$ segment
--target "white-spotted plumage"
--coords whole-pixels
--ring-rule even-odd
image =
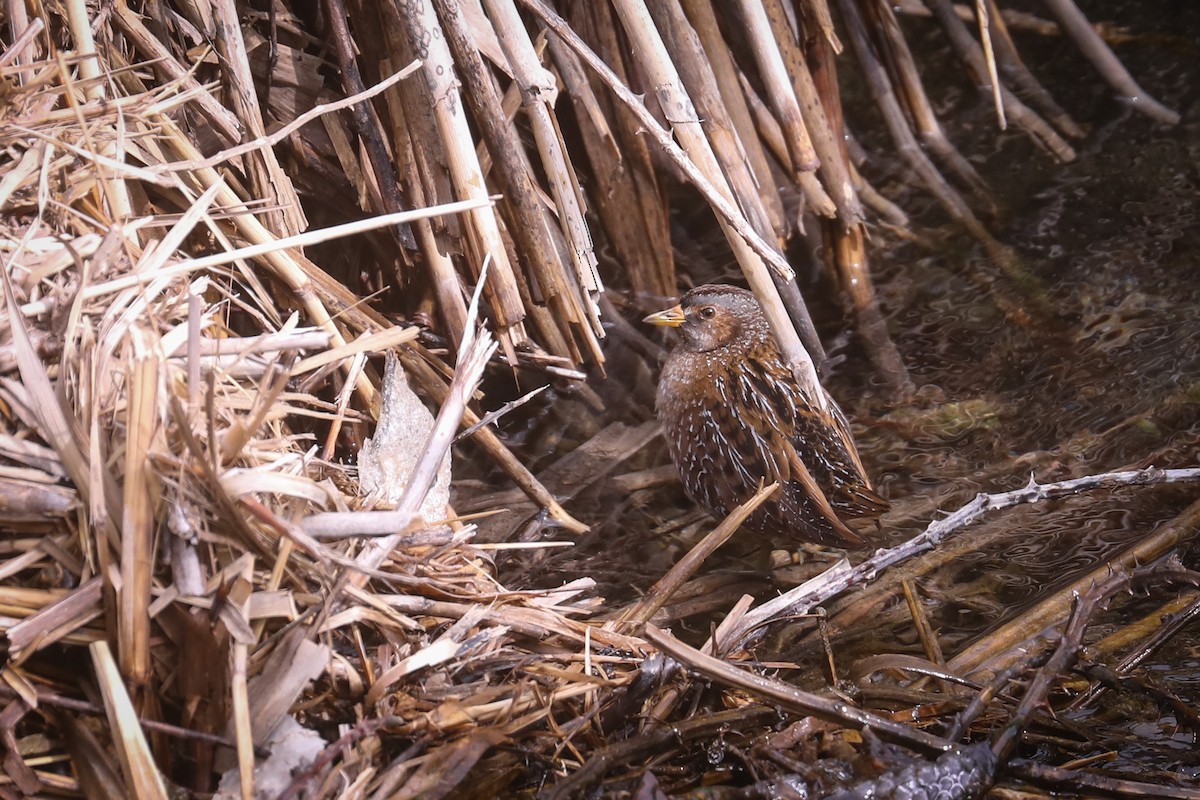
[[[743,525],[772,538],[798,538],[834,546],[860,547],[866,540],[846,526],[841,519],[875,515],[886,509],[888,504],[872,491],[850,436],[848,424],[830,398],[831,414],[817,408],[799,387],[783,361],[753,294],[733,286],[700,286],[684,295],[679,307],[648,317],[648,321],[677,326],[681,339],[664,366],[657,397],[658,415],[664,426],[669,451],[690,497],[714,515],[722,518],[766,483],[778,480],[782,486]]]

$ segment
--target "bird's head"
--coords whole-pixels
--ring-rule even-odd
[[[703,285],[686,292],[678,305],[646,317],[643,321],[651,324],[678,328],[681,338],[680,347],[693,352],[707,352],[739,343],[749,344],[766,330],[765,322],[758,302],[751,292],[731,285]]]

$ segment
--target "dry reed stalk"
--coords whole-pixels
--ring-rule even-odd
[[[125,787],[131,796],[144,800],[167,800],[167,792],[127,691],[107,644],[100,640],[89,646],[96,678],[104,704],[110,728],[114,734],[113,740],[125,780]]]
[[[363,102],[353,105],[352,114],[355,128],[366,152],[373,180],[371,184],[378,194],[383,212],[392,213],[404,210],[404,204],[391,158],[386,148],[380,126],[369,104]],[[326,0],[324,6],[337,51],[341,78],[346,95],[360,95],[366,90],[358,69],[355,48],[347,24],[347,14],[342,0]],[[416,246],[412,231],[406,226],[400,225],[394,229],[395,239],[400,246],[411,249]]]
[[[703,195],[713,208],[722,224],[726,224],[742,238],[750,249],[768,266],[789,279],[793,276],[791,268],[774,247],[763,240],[753,229],[728,198],[674,141],[672,137],[646,108],[644,104],[568,25],[566,21],[540,0],[521,0],[522,4],[558,36],[592,69],[634,115],[674,163]],[[658,52],[660,65],[672,73],[669,59],[663,59],[661,46]],[[677,79],[672,86],[680,87]],[[712,167],[711,157],[706,163]],[[694,112],[690,118],[695,123]]]
[[[833,241],[833,259],[841,276],[844,291],[848,294],[855,312],[859,330],[875,368],[897,398],[909,396],[915,390],[915,386],[889,332],[875,293],[874,283],[870,276],[867,261],[864,224],[860,222],[849,228],[842,228],[835,222],[828,222],[826,226]],[[859,464],[860,474],[866,475],[865,469]]]
[[[1133,543],[1119,554],[1074,580],[1068,585],[1040,601],[1036,607],[1025,612],[1010,622],[956,654],[946,666],[957,674],[985,678],[1020,659],[1028,658],[1032,640],[1057,620],[1063,619],[1076,596],[1111,574],[1114,568],[1131,569],[1137,565],[1150,563],[1175,547],[1195,537],[1200,521],[1200,501],[1197,501],[1153,533]]]
[[[149,603],[154,566],[155,501],[152,476],[148,471],[152,443],[157,431],[159,361],[154,352],[150,332],[135,327],[131,332],[132,356],[128,374],[126,408],[126,434],[123,482],[124,514],[121,525],[120,584],[119,653],[122,672],[140,702],[142,693],[149,689],[151,676]]]
[[[40,16],[30,21],[24,0],[5,0],[5,9],[13,37],[13,41],[0,56],[0,68],[14,63],[19,65],[36,62],[40,57],[40,51],[36,38],[45,26]],[[16,73],[20,79],[24,77],[25,71],[21,70]]]
[[[720,99],[720,106],[728,117],[735,136],[743,151],[756,186],[759,197],[778,240],[786,240],[794,228],[786,216],[775,179],[760,140],[755,131],[754,122],[739,84],[738,71],[730,50],[720,31],[712,0],[683,0],[683,8],[700,43],[700,50],[707,58],[716,83]]]
[[[955,745],[945,740],[885,717],[862,711],[840,700],[835,700],[802,691],[790,685],[729,664],[686,645],[668,633],[648,624],[646,631],[647,639],[661,651],[707,677],[733,686],[801,713],[859,728],[867,727],[883,739],[929,753],[941,753],[949,750]]]
[[[706,559],[731,537],[745,519],[779,488],[779,483],[773,483],[762,488],[744,503],[738,506],[664,575],[651,588],[642,599],[624,611],[616,621],[605,626],[609,629],[620,629],[637,632],[665,605],[679,588],[696,572]]]
[[[696,112],[723,173],[729,182],[730,191],[749,222],[762,237],[769,241],[776,232],[769,219],[758,181],[752,173],[746,157],[746,149],[727,111],[713,70],[698,35],[685,16],[677,0],[670,0],[660,4],[652,4],[649,8],[673,59],[677,63],[689,95],[696,107]]]
[[[386,534],[381,538],[368,540],[358,558],[358,565],[374,570],[390,553],[407,527],[419,518],[417,514],[456,431],[462,422],[465,405],[477,386],[483,370],[496,348],[488,332],[481,327],[474,336],[464,341],[457,368],[419,461],[413,468],[403,498],[394,510],[370,512],[332,512],[308,516],[300,524],[306,533],[317,536],[341,533],[348,529],[363,535]],[[368,576],[361,572],[352,579],[355,585],[362,586]]]
[[[909,126],[885,69],[871,41],[867,25],[854,0],[838,0],[838,6],[847,30],[847,35],[874,101],[881,112],[886,125],[898,150],[925,186],[939,201],[945,210],[987,248],[994,257],[1004,253],[1004,248],[979,221],[958,192],[951,187],[924,153]]]
[[[870,617],[877,614],[885,596],[889,599],[899,593],[898,581],[923,574],[932,568],[926,564],[911,572],[894,569],[901,562],[930,549],[932,559],[954,558],[954,551],[942,546],[946,538],[992,511],[1067,495],[1092,488],[1194,481],[1200,479],[1200,469],[1161,470],[1151,468],[1093,475],[1054,483],[1038,484],[1032,481],[1025,488],[998,494],[981,494],[948,516],[933,522],[919,535],[898,546],[876,552],[872,557],[850,569],[839,569],[826,580],[815,581],[790,591],[747,614],[728,647],[744,647],[758,637],[752,631],[767,622],[770,617],[796,613],[805,613],[818,604],[851,586],[871,580],[872,584],[834,615],[830,622],[847,627],[861,624]],[[979,542],[963,543],[966,551],[978,550]],[[885,570],[889,570],[886,581],[873,580]],[[1159,541],[1159,547],[1170,536]]]
[[[971,73],[977,85],[990,94],[998,89],[1005,115],[1063,162],[1071,162],[1077,157],[1074,149],[1044,120],[1001,84],[994,88],[988,79],[989,69],[981,47],[974,39],[963,21],[958,18],[948,0],[924,0],[939,22],[960,59]]]
[[[261,139],[265,134],[265,127],[236,7],[235,0],[215,0],[212,7],[215,24],[216,42],[232,105],[248,136]],[[278,236],[288,236],[304,230],[308,225],[292,181],[283,170],[272,148],[265,148],[246,158],[245,163],[250,183],[249,188],[255,198],[267,200],[280,210],[267,212],[268,227]]]
[[[526,260],[536,299],[549,303],[553,322],[538,328],[560,327],[563,338],[581,336],[594,363],[603,364],[603,355],[596,337],[603,334],[594,307],[599,288],[589,234],[576,201],[579,191],[564,160],[545,169],[555,193],[560,219],[572,220],[565,233],[572,236],[569,249],[574,258],[561,258],[550,228],[555,224],[543,204],[520,139],[508,119],[492,76],[488,73],[458,5],[436,2],[451,50],[462,74],[474,114],[493,159],[512,219],[508,228],[518,251],[527,254]],[[526,96],[526,106],[540,144],[545,130],[555,133],[546,102],[538,98],[554,89],[553,85],[537,87],[520,82],[532,67],[525,62],[531,57],[535,68],[542,71],[523,25],[517,28],[525,38],[525,49],[509,41],[514,32],[501,23],[499,36]],[[571,352],[575,361],[581,360],[572,341]],[[587,266],[587,276],[580,271],[580,258]],[[575,281],[566,270],[574,270]]]
[[[872,2],[864,4],[865,13],[880,42],[878,52],[887,69],[892,85],[897,88],[896,97],[902,103],[911,126],[918,138],[961,183],[971,189],[978,201],[987,204],[989,212],[994,213],[994,205],[989,188],[970,163],[947,138],[929,100],[912,54],[891,8],[887,3]]]
[[[584,217],[586,205],[555,116],[551,111],[558,95],[554,75],[545,69],[512,0],[484,0],[522,100],[522,106],[529,120],[543,169],[550,187],[560,226],[574,270],[574,283],[580,296],[574,305],[586,314],[595,337],[604,336],[599,317],[598,300],[603,290],[590,232]],[[594,337],[587,340],[594,357],[602,360]]]
[[[992,41],[1000,69],[1016,90],[1023,97],[1065,135],[1074,139],[1084,138],[1085,132],[1056,101],[1026,66],[1010,34],[1006,16],[998,7],[995,0],[987,0],[987,9],[991,21]]]
[[[578,57],[556,36],[549,38],[549,48],[569,99],[575,106],[584,151],[588,154],[596,186],[594,196],[604,199],[591,209],[598,217],[617,259],[625,266],[635,297],[664,298],[674,295],[676,283],[665,203],[647,144],[639,123],[628,109],[597,97]],[[609,14],[608,6],[582,6],[574,8],[576,16]],[[610,25],[601,34],[614,35]]]
[[[112,15],[124,35],[147,60],[153,69],[173,81],[178,81],[185,91],[193,92],[197,109],[200,113],[228,143],[234,144],[241,141],[241,125],[236,115],[205,90],[194,76],[191,69],[187,68],[176,60],[169,49],[147,28],[137,14],[124,3],[115,3]]]
[[[424,65],[423,74],[433,101],[433,114],[456,195],[462,199],[481,199],[487,196],[486,184],[475,150],[454,71],[454,63],[430,0],[419,0],[402,18],[412,49],[421,54]],[[521,322],[526,315],[511,262],[493,209],[489,207],[471,212],[467,235],[470,262],[481,266],[489,255],[494,262],[486,289],[495,317],[500,342],[511,363],[516,363],[516,348],[527,339]]]
[[[251,800],[255,797],[254,788],[254,761],[253,742],[247,690],[247,671],[248,649],[246,644],[241,642],[233,642],[231,648],[231,688],[233,715],[232,726],[237,745],[236,749],[237,765],[239,776],[239,789],[242,800]]]
[[[577,520],[563,508],[557,499],[519,460],[491,429],[483,427],[475,430],[471,437],[510,479],[539,507],[547,509],[551,516],[567,530],[578,533],[587,530],[587,525]],[[401,352],[401,359],[407,372],[435,402],[442,403],[448,395],[446,384],[426,360],[406,350]],[[463,414],[463,425],[469,427],[479,422],[479,417],[467,408]]]

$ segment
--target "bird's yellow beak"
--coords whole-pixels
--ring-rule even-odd
[[[643,322],[659,326],[677,327],[682,325],[685,320],[685,314],[680,304],[673,307],[650,315],[644,318]]]

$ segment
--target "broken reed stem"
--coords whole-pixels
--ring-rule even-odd
[[[695,103],[698,117],[723,175],[728,181],[728,188],[750,223],[766,241],[775,233],[770,223],[766,207],[760,196],[760,188],[747,162],[745,145],[740,139],[728,113],[707,56],[695,31],[684,15],[676,0],[652,4],[656,22],[667,34],[662,38],[671,48],[671,55],[678,64],[689,95]],[[826,356],[807,307],[795,283],[773,273],[771,277],[782,302],[807,352],[821,372]],[[727,47],[722,43],[718,46],[727,51]],[[756,142],[758,136],[751,130]]]
[[[1115,652],[1118,647],[1128,647],[1127,653],[1113,666],[1112,671],[1119,676],[1130,675],[1149,658],[1157,653],[1185,627],[1200,618],[1200,591],[1194,590],[1179,593],[1176,598],[1160,606],[1133,625],[1108,636],[1089,649],[1089,653],[1105,654]],[[1074,697],[1066,707],[1070,711],[1092,706],[1111,686],[1094,681],[1087,690]],[[1132,646],[1128,646],[1131,635],[1141,635],[1147,633]]]
[[[806,351],[778,296],[766,265],[778,267],[790,282],[795,276],[776,250],[762,240],[732,203],[729,188],[701,129],[692,104],[647,10],[640,0],[618,0],[616,7],[625,28],[658,90],[658,100],[688,153],[681,151],[640,101],[566,24],[540,0],[520,0],[544,23],[563,39],[609,86],[635,113],[658,142],[720,213],[718,218],[733,251],[761,305],[784,356],[800,384],[824,408],[827,401],[821,388],[813,359]]]
[[[1025,64],[1011,37],[1008,24],[994,0],[986,0],[993,35],[992,39],[1001,72],[1015,88],[1018,94],[1023,97],[1063,134],[1073,139],[1084,138],[1085,132],[1057,102]]]
[[[708,557],[727,541],[745,520],[772,494],[779,489],[780,484],[773,483],[760,489],[748,500],[734,509],[723,521],[699,542],[662,577],[650,589],[644,597],[624,612],[615,622],[605,625],[606,629],[617,630],[630,635],[636,634],[670,599],[678,590],[699,568]]]
[[[815,194],[805,191],[805,195],[816,214],[827,217],[837,213],[837,206],[821,186],[805,179],[804,173],[810,173],[817,169],[820,163],[798,101],[794,93],[785,64],[766,12],[759,0],[739,0],[738,7],[739,14],[748,31],[748,40],[766,91],[766,97],[784,132],[795,179],[802,189],[816,185],[818,190]]]
[[[570,260],[575,270],[575,281],[565,281],[566,286],[576,285],[575,291],[564,290],[571,301],[567,306],[574,314],[582,311],[590,322],[594,336],[587,336],[589,347],[598,363],[604,361],[594,337],[604,335],[600,320],[598,302],[603,286],[590,232],[585,219],[586,203],[553,110],[558,91],[555,76],[543,67],[513,0],[484,0],[513,74],[551,192]]]
[[[151,584],[156,561],[154,554],[155,510],[151,493],[154,476],[149,472],[151,443],[158,425],[158,380],[160,363],[154,352],[148,331],[136,326],[131,332],[132,360],[127,380],[125,457],[123,475],[124,505],[121,545],[119,640],[119,653],[122,672],[141,702],[141,693],[148,690],[151,677],[150,642],[150,621]]]
[[[790,281],[794,276],[791,267],[778,251],[758,235],[724,193],[720,192],[684,151],[674,141],[672,134],[664,129],[646,108],[641,98],[630,90],[620,79],[570,27],[566,21],[541,0],[519,0],[528,9],[592,69],[634,115],[642,125],[645,133],[649,134],[684,175],[703,195],[720,218],[734,230],[770,267]]]
[[[246,42],[243,36],[236,0],[214,0],[211,7],[215,24],[215,42],[221,57],[218,62],[224,75],[227,99],[250,138],[265,137],[265,126],[250,64]],[[308,223],[298,196],[290,178],[279,163],[273,148],[255,150],[242,161],[250,183],[251,196],[267,202],[264,225],[278,237],[293,235],[308,228]]]
[[[871,361],[894,395],[899,398],[909,397],[916,389],[904,362],[889,332],[879,305],[867,264],[864,223],[857,223],[848,228],[843,228],[839,220],[826,222],[826,230],[833,242],[834,259],[842,280],[843,289],[849,296],[856,316],[858,331],[862,337]]]
[[[1134,585],[1153,581],[1157,590],[1163,582],[1184,584],[1200,588],[1200,573],[1185,569],[1177,564],[1168,563],[1115,574],[1109,573],[1105,578],[1097,579],[1085,590],[1076,589],[1072,594],[1073,608],[1052,656],[1038,671],[1026,690],[1012,719],[992,744],[993,751],[1003,763],[1010,757],[1026,724],[1036,710],[1044,704],[1053,682],[1075,663],[1082,648],[1083,635],[1095,615],[1113,595]]]
[[[95,677],[98,684],[127,789],[131,796],[144,800],[167,800],[166,788],[140,725],[134,708],[106,641],[97,641],[89,645]]]
[[[957,191],[948,184],[945,179],[925,154],[909,126],[891,81],[872,43],[868,28],[855,0],[837,0],[848,38],[872,96],[898,151],[927,189],[935,196],[946,211],[984,245],[992,257],[999,257],[1007,251],[981,223]]]
[[[689,96],[695,104],[697,114],[723,172],[729,181],[731,192],[746,215],[747,220],[764,239],[769,241],[775,232],[760,194],[760,188],[747,160],[745,144],[740,138],[728,111],[707,54],[696,32],[685,16],[678,0],[650,3],[650,10],[658,27],[664,32],[663,39],[678,67]],[[722,41],[719,46],[728,55],[728,49]]]
[[[837,217],[843,226],[850,227],[863,221],[863,209],[850,177],[848,158],[836,131],[826,113],[826,104],[822,100],[805,55],[800,46],[799,34],[791,25],[782,0],[764,0],[770,31],[780,50],[792,89],[819,161],[817,173],[837,207]]]
[[[971,189],[977,201],[985,203],[988,212],[995,213],[995,202],[989,187],[975,169],[946,136],[929,99],[911,51],[889,2],[876,1],[865,4],[866,15],[871,21],[871,30],[879,39],[878,55],[886,66],[892,85],[898,89],[896,96],[907,112],[907,118],[919,139],[948,170],[964,185]]]
[[[169,48],[145,26],[138,14],[129,8],[126,3],[114,3],[112,7],[114,20],[123,35],[145,59],[151,69],[172,81],[179,81],[182,88],[195,98],[195,107],[216,132],[228,143],[238,143],[242,140],[241,125],[236,115],[223,105],[199,83],[190,70],[184,67],[174,56]]]
[[[738,78],[738,70],[729,47],[719,28],[712,0],[682,0],[683,9],[691,26],[699,40],[701,52],[707,61],[717,85],[721,108],[730,121],[734,134],[742,147],[756,186],[757,192],[777,240],[785,240],[791,235],[792,225],[785,213],[776,181],[757,132]]]
[[[1007,128],[1007,124],[1004,107],[999,89],[1001,85],[997,69],[995,51],[992,41],[990,20],[986,0],[975,0],[975,13],[979,30],[978,35],[981,42],[987,69],[987,73],[992,90],[993,105],[997,118],[997,127],[1002,131]]]

